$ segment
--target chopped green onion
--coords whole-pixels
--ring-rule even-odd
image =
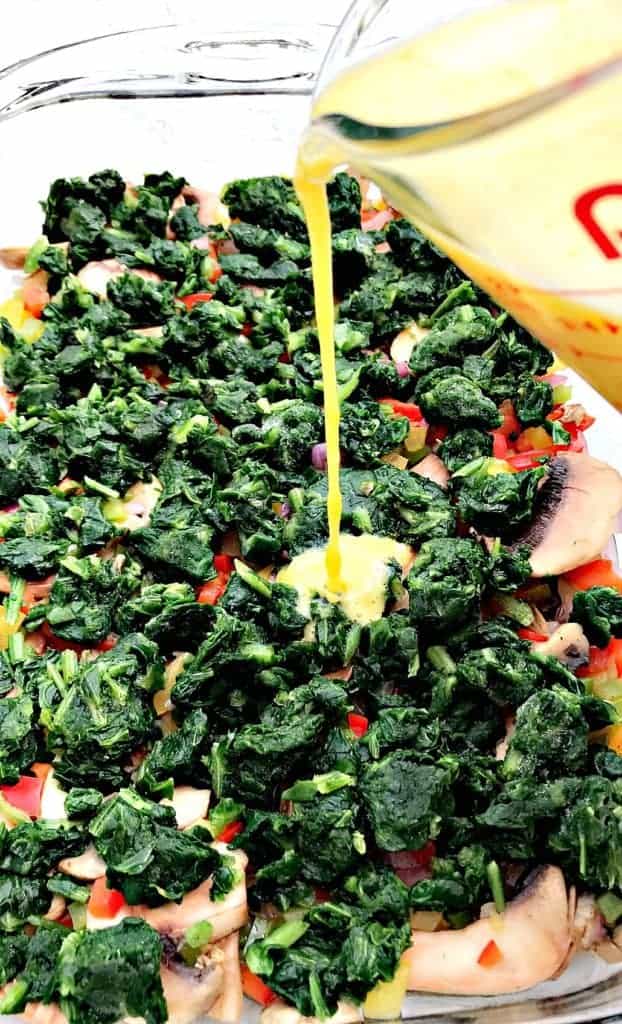
[[[121,497],[118,491],[105,485],[100,482],[95,480],[90,477],[85,475],[83,481],[85,488],[89,490],[111,499]]]
[[[24,273],[31,274],[38,270],[39,266],[39,259],[42,254],[48,247],[48,239],[44,236],[40,236],[33,244],[30,248],[26,256],[24,263]]]
[[[502,913],[506,905],[502,875],[497,862],[493,860],[487,866],[487,875],[489,884],[497,912]]]
[[[23,633],[21,631],[9,636],[8,641],[8,653],[9,659],[12,664],[16,664],[25,660],[25,646]]]
[[[25,587],[25,581],[22,577],[10,576],[10,592],[5,603],[6,624],[15,624],[18,620],[22,604]]]

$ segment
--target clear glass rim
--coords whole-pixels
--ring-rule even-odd
[[[145,26],[95,36],[54,47],[21,59],[0,69],[0,122],[30,111],[60,103],[100,99],[120,100],[196,98],[217,95],[242,95],[269,94],[303,96],[311,95],[321,57],[336,29],[336,24],[318,23],[302,26],[293,22],[272,23],[257,17],[244,17],[244,27],[232,28],[232,18],[225,12],[218,17],[210,17],[210,24],[194,21]]]

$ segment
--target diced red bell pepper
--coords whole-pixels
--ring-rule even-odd
[[[157,382],[161,387],[166,388],[171,384],[171,378],[156,364],[145,364],[142,368],[142,372],[145,379],[149,381],[153,380]]]
[[[227,824],[218,836],[216,837],[219,842],[228,843],[232,841],[235,837],[243,831],[243,822],[237,820]]]
[[[427,867],[436,854],[436,846],[433,840],[428,840],[421,848],[412,850],[403,850],[388,854],[388,859],[393,867],[398,868]]]
[[[493,440],[493,457],[497,459],[504,460],[506,459],[508,451],[508,444],[506,436],[499,430],[491,431]]]
[[[106,877],[102,876],[94,881],[87,906],[88,912],[95,917],[104,918],[113,918],[119,912],[126,902],[122,892],[108,887]]]
[[[506,457],[506,461],[517,471],[527,470],[540,466],[542,457],[549,457],[554,453],[554,448],[550,448],[545,450],[534,450],[520,453],[516,455],[510,455]]]
[[[322,887],[316,886],[314,889],[314,894],[316,902],[323,903],[327,902],[331,900],[331,896],[330,891]]]
[[[70,914],[67,911],[62,917],[58,919],[57,923],[60,925],[73,930],[73,921]]]
[[[215,555],[213,561],[214,567],[218,573],[225,573],[230,575],[233,572],[234,564],[233,558],[229,555],[224,553]]]
[[[502,424],[498,429],[505,437],[516,436],[521,432],[521,426],[514,410],[512,402],[507,398],[500,404],[499,411],[502,416]]]
[[[596,586],[611,587],[622,593],[622,579],[614,570],[610,559],[600,558],[573,569],[564,574],[564,579],[578,590],[586,590]]]
[[[619,678],[622,678],[622,638],[613,638],[610,642],[609,647],[610,651],[613,655],[616,665],[617,672]]]
[[[278,358],[278,362],[282,364],[291,364],[291,358],[288,352],[285,351],[280,354]]]
[[[410,886],[421,880],[430,876],[430,865],[436,854],[436,844],[430,839],[424,846],[416,850],[405,850],[387,854],[386,859],[395,873],[406,885]]]
[[[490,940],[485,946],[479,956],[477,961],[480,966],[488,968],[497,965],[503,957],[503,954],[494,940]]]
[[[447,436],[449,431],[447,426],[443,425],[436,425],[429,428],[427,439],[427,442],[432,448],[437,441],[443,441]]]
[[[213,293],[205,291],[180,297],[180,301],[185,305],[188,310],[192,309],[195,305],[211,301],[213,297]]]
[[[563,427],[570,435],[570,443],[566,446],[567,450],[580,453],[586,450],[586,443],[583,434],[583,428],[575,423],[571,421],[562,423]],[[583,418],[593,422],[593,418],[587,417]]]
[[[617,675],[622,679],[622,639],[612,638],[607,646],[602,648],[590,645],[589,652],[590,659],[588,665],[580,667],[575,673],[582,678],[591,677],[609,671],[612,661],[615,663]]]
[[[36,776],[22,775],[17,783],[13,785],[0,785],[0,791],[8,803],[20,810],[33,819],[39,817],[43,779]]]
[[[276,993],[265,984],[262,979],[248,968],[246,964],[242,963],[240,968],[242,987],[244,994],[249,998],[265,1007],[270,1005],[277,998]]]
[[[622,666],[622,640],[612,639],[606,647],[602,648],[591,645],[589,649],[589,664],[581,667],[576,670],[576,674],[582,678],[588,678],[608,671],[612,660],[615,662],[618,675]]]
[[[199,587],[197,594],[197,599],[198,603],[212,605],[216,605],[225,592],[228,580],[228,576],[223,573],[218,573],[216,578],[205,583]]]
[[[216,578],[201,585],[197,592],[197,603],[214,605],[220,600],[226,589],[229,578],[233,570],[233,561],[230,556],[224,554],[214,556],[213,563],[217,573]]]
[[[357,738],[361,738],[367,732],[369,724],[367,717],[361,714],[355,713],[348,713],[347,718],[348,726]]]
[[[118,637],[114,634],[111,633],[106,637],[98,644],[93,648],[98,652],[105,652],[113,649],[116,645],[118,641]]]
[[[385,404],[390,406],[394,414],[406,417],[412,422],[420,423],[423,419],[423,414],[419,406],[414,403],[409,403],[390,398],[379,399],[380,404]]]
[[[532,642],[543,642],[548,640],[548,636],[530,628],[522,627],[518,629],[518,636],[525,640]]]
[[[254,326],[250,323],[246,323],[241,327],[241,332],[245,337],[249,337],[251,334]],[[281,357],[279,357],[279,361],[281,361]]]

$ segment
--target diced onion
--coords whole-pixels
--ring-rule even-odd
[[[327,447],[325,442],[317,443],[312,447],[311,458],[312,465],[318,470],[325,471],[327,464]]]

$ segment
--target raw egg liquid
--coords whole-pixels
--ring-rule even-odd
[[[331,228],[328,202],[325,184],[306,177],[300,166],[295,179],[296,190],[305,214],[311,243],[312,268],[317,328],[319,340],[323,385],[327,473],[328,483],[327,508],[329,536],[325,554],[328,592],[337,595],[343,591],[342,560],[339,540],[342,505],[339,477],[340,463],[339,433],[340,417],[334,338],[334,310],[331,245]]]

